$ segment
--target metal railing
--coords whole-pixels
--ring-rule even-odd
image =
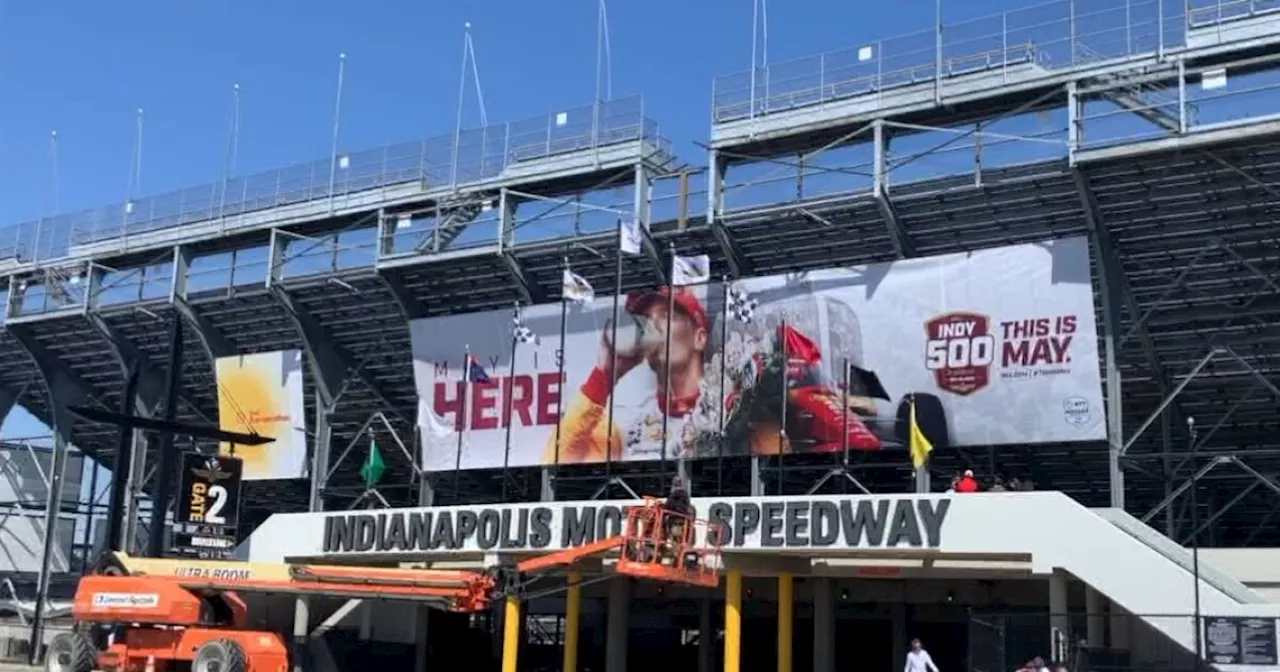
[[[984,71],[996,72],[1029,63],[1048,69],[1064,69],[1096,61],[1153,54],[1185,43],[1186,18],[1184,5],[1163,0],[1126,0],[1101,6],[1082,0],[1056,0],[1003,13],[891,38],[717,77],[713,81],[712,121],[719,124],[950,77]],[[1231,0],[1191,9],[1193,16],[1221,20],[1258,12],[1280,0]]]
[[[1192,7],[1189,12],[1189,26],[1196,28],[1217,25],[1226,21],[1248,18],[1274,12],[1280,11],[1280,0],[1219,0],[1215,2]]]
[[[446,135],[364,151],[336,154],[336,177],[331,180],[331,160],[325,159],[85,211],[47,217],[0,229],[0,260],[49,261],[67,257],[72,246],[116,239],[126,240],[133,235],[195,223],[214,221],[251,212],[331,198],[418,181],[428,188],[462,187],[472,183],[498,178],[510,166],[557,155],[643,140],[669,152],[668,141],[660,136],[657,122],[645,117],[641,95],[601,103],[568,109],[525,120],[496,124]]]

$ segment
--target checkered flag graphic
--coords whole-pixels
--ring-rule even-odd
[[[755,310],[758,306],[759,302],[744,291],[735,286],[730,285],[728,292],[728,305],[727,309],[730,315],[735,319],[745,324],[749,324],[753,319]]]
[[[533,330],[523,324],[519,310],[514,311],[513,320],[513,338],[517,343],[524,344],[538,344],[540,340]]]

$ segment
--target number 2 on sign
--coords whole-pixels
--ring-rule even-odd
[[[213,525],[221,525],[226,524],[226,518],[220,513],[227,503],[228,497],[228,493],[225,487],[218,485],[213,485],[209,488],[208,495],[210,501],[206,516],[206,522]]]
[[[193,522],[202,522],[213,525],[226,525],[226,518],[220,513],[226,505],[229,497],[227,489],[221,485],[206,485],[202,483],[198,483],[193,486],[190,517]]]
[[[990,334],[968,338],[938,339],[928,341],[926,347],[926,367],[931,370],[988,366],[994,361],[995,339]]]

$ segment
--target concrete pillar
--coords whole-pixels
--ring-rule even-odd
[[[1062,661],[1065,656],[1065,644],[1069,641],[1068,590],[1067,576],[1063,573],[1055,572],[1049,578],[1049,599],[1050,627],[1049,648],[1051,659],[1056,662]]]
[[[1110,633],[1111,639],[1109,648],[1120,650],[1130,650],[1130,635],[1131,615],[1118,604],[1111,601],[1109,605],[1110,617]]]
[[[907,627],[907,606],[904,601],[890,605],[892,628],[891,643],[893,654],[891,670],[895,672],[905,668],[905,656],[909,646],[909,641]]]
[[[415,632],[415,655],[414,672],[425,672],[428,668],[428,659],[430,651],[429,623],[431,610],[426,606],[420,605],[415,608],[416,627]]]
[[[835,628],[835,587],[833,578],[815,578],[813,595],[814,603],[814,645],[813,668],[814,672],[835,672],[835,648],[834,644]]]
[[[297,597],[295,601],[295,617],[293,631],[293,672],[303,672],[308,668],[307,661],[309,657],[307,643],[309,633],[310,611],[309,599],[305,597]]]
[[[374,603],[371,601],[363,601],[359,608],[359,628],[358,635],[360,640],[366,642],[372,639],[373,621],[373,611]]]
[[[699,608],[698,672],[712,672],[714,657],[715,631],[713,626],[712,605],[710,598],[704,598],[700,601]]]
[[[626,672],[627,666],[628,623],[631,592],[630,580],[620,576],[610,582],[607,601],[606,646],[605,672]]]
[[[1094,648],[1104,647],[1105,643],[1104,630],[1105,626],[1104,607],[1104,597],[1096,590],[1090,586],[1086,586],[1085,596],[1086,612],[1087,619],[1086,640],[1089,647]]]

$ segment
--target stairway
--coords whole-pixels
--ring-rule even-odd
[[[440,214],[434,227],[418,241],[416,252],[437,252],[449,249],[451,245],[461,234],[484,210],[485,198],[474,196],[469,196],[451,202],[447,201],[440,204]]]
[[[1131,77],[1121,73],[1110,73],[1092,79],[1091,83],[1115,89],[1105,96],[1124,109],[1161,128],[1176,133],[1181,131],[1181,125],[1178,112],[1178,94],[1155,82],[1132,81]],[[1085,45],[1077,43],[1075,47],[1076,63],[1081,64],[1096,63],[1107,60],[1106,56],[1095,51]],[[1194,104],[1187,104],[1188,124],[1194,123],[1198,110]]]

